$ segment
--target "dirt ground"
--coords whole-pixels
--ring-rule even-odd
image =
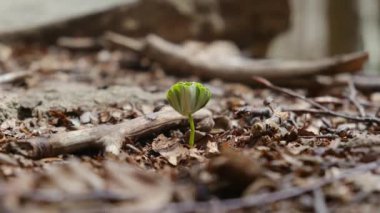
[[[3,74],[25,73],[7,80],[0,79],[0,130],[1,151],[0,156],[0,208],[2,212],[221,212],[374,212],[380,207],[380,157],[379,116],[380,96],[377,92],[364,95],[349,86],[333,97],[327,94],[304,99],[271,89],[255,88],[236,83],[228,83],[215,79],[204,83],[212,92],[212,99],[205,108],[212,114],[197,122],[197,140],[194,149],[187,146],[188,128],[186,122],[178,122],[168,127],[150,127],[158,130],[137,138],[127,137],[122,139],[123,144],[119,153],[109,153],[102,147],[86,142],[72,154],[66,146],[50,148],[61,152],[49,152],[45,150],[30,150],[31,139],[50,138],[97,127],[112,127],[101,134],[106,134],[113,126],[130,121],[137,125],[137,119],[146,119],[148,126],[154,123],[158,114],[170,109],[165,99],[165,91],[177,81],[201,81],[194,76],[180,78],[169,75],[156,63],[142,56],[113,46],[84,50],[77,50],[54,46],[41,46],[37,44],[15,44],[11,46],[0,46],[0,69]],[[343,113],[346,117],[318,111],[315,107],[316,103],[333,112]],[[308,93],[303,90],[296,90],[300,95]]]

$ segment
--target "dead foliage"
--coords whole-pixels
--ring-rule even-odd
[[[364,209],[375,212],[380,204],[380,186],[379,93],[368,89],[363,95],[354,78],[347,79],[331,92],[286,89],[262,78],[250,76],[244,82],[262,86],[259,90],[239,83],[228,83],[211,76],[212,80],[205,82],[213,94],[212,101],[197,116],[197,135],[195,148],[189,148],[187,144],[188,131],[186,119],[166,107],[165,92],[173,83],[182,80],[201,81],[197,76],[174,77],[168,74],[164,63],[148,55],[121,49],[106,43],[98,48],[88,48],[89,41],[85,40],[85,46],[66,39],[60,41],[60,46],[16,45],[12,46],[0,45],[1,96],[0,109],[0,178],[0,210],[6,212],[49,212],[56,211],[97,212],[101,211],[126,212],[218,212],[226,211],[291,212],[312,211],[319,212],[348,210],[359,213]],[[353,65],[339,67],[339,72],[352,71]],[[325,66],[328,74],[337,71]]]

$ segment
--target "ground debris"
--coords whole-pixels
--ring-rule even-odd
[[[1,84],[0,111],[0,211],[9,212],[42,211],[51,212],[55,210],[92,212],[107,210],[114,212],[152,211],[177,212],[247,211],[288,212],[290,207],[295,212],[313,211],[322,212],[352,207],[374,209],[379,205],[380,151],[378,93],[363,94],[352,83],[344,84],[343,88],[332,93],[314,97],[307,90],[291,90],[280,87],[262,78],[246,78],[250,83],[266,86],[260,89],[254,88],[238,83],[229,83],[214,79],[204,83],[215,93],[207,106],[194,115],[198,137],[194,147],[188,147],[188,119],[167,107],[165,92],[176,81],[202,81],[197,77],[176,77],[166,74],[165,67],[134,52],[103,46],[87,49],[91,44],[73,38],[64,48],[58,46],[44,47],[7,46],[7,52],[1,54],[0,67],[8,74],[16,74],[22,70],[32,73],[17,80]]]
[[[189,150],[183,146],[180,142],[178,138],[168,138],[161,134],[152,142],[152,149],[156,152],[160,153],[160,155],[167,159],[169,163],[173,165],[173,166],[177,166],[179,161],[186,159],[189,155]]]

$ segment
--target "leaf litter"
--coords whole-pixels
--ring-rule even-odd
[[[27,70],[28,74],[1,85],[2,94],[0,108],[1,130],[0,177],[1,211],[22,212],[50,212],[54,210],[84,212],[118,211],[125,212],[195,212],[247,210],[260,212],[319,211],[325,207],[334,212],[359,212],[364,208],[373,213],[380,205],[379,181],[380,177],[378,103],[377,93],[368,94],[352,93],[352,85],[341,91],[341,95],[325,94],[312,98],[305,98],[306,91],[288,91],[259,79],[254,79],[267,88],[256,89],[239,84],[213,80],[205,82],[214,95],[207,107],[213,115],[197,123],[196,147],[188,148],[188,129],[179,123],[143,137],[123,139],[123,145],[118,155],[108,155],[97,147],[84,147],[73,153],[58,153],[54,156],[39,158],[31,158],[22,146],[28,145],[21,142],[31,138],[86,129],[106,125],[113,125],[137,118],[143,117],[153,122],[157,119],[154,113],[166,110],[165,91],[174,83],[181,80],[200,81],[197,77],[175,77],[168,75],[156,64],[149,64],[142,56],[105,45],[101,50],[66,49],[62,47],[28,46],[0,46],[1,54],[0,68],[2,75]]]

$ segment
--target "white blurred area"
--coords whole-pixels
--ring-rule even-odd
[[[380,73],[380,0],[352,0],[340,1],[342,5],[342,10],[339,9],[338,1],[334,0],[290,0],[292,12],[291,20],[292,24],[291,28],[274,40],[268,52],[268,57],[273,58],[296,59],[313,59],[345,52],[359,50],[367,50],[370,54],[370,59],[366,71]],[[330,40],[336,43],[343,43],[339,46],[345,45],[350,47],[344,50],[335,47],[336,45],[329,43]],[[336,15],[342,21],[334,24]],[[333,30],[334,35],[330,35],[330,30]],[[337,4],[332,6],[331,3]],[[351,3],[351,6],[346,4]]]
[[[16,30],[29,27],[30,25],[31,27],[65,19],[87,13],[105,9],[106,8],[114,7],[123,3],[134,1],[132,0],[65,0],[61,1],[57,0],[0,0],[0,31],[3,32]]]
[[[272,43],[268,53],[268,57],[291,59],[310,59],[319,58],[327,54],[327,30],[326,24],[327,20],[326,13],[326,0],[290,0],[292,13],[291,18],[291,27],[289,30],[278,37]]]
[[[364,0],[357,2],[359,3],[360,17],[361,22],[360,30],[361,28],[364,49],[370,51],[370,60],[369,64],[368,69],[375,72],[380,73],[380,0]]]

